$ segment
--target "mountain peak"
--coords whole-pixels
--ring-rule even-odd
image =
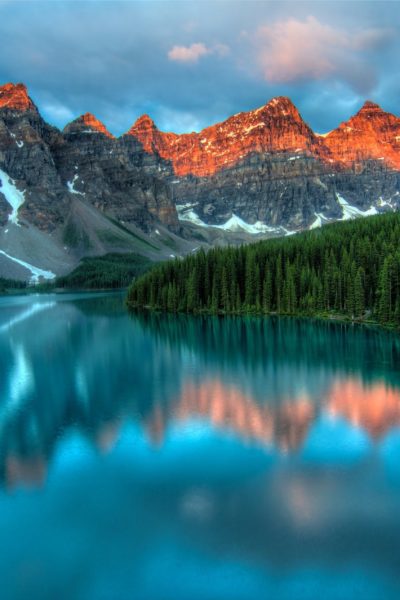
[[[159,131],[151,118],[147,115],[141,116],[127,133],[140,142],[145,152],[158,155],[172,164],[175,174],[182,176],[193,175],[200,177],[209,176],[222,169],[230,168],[248,155],[257,152],[271,153],[309,151],[316,144],[312,131],[304,122],[295,106],[289,98],[283,96],[271,99],[267,104],[248,112],[240,112],[222,122],[214,124],[198,132],[181,134]]]
[[[155,124],[152,118],[147,114],[144,114],[138,118],[135,124],[145,124],[155,127]]]
[[[30,98],[29,98],[26,86],[21,83],[14,84],[12,83],[8,83],[0,87],[0,109],[4,108],[5,109],[23,111],[35,109],[35,106]]]
[[[334,129],[326,136],[324,141],[331,153],[331,160],[348,166],[369,160],[383,161],[382,163],[398,170],[400,166],[400,157],[398,149],[398,139],[400,139],[400,119],[394,115],[385,111],[376,103],[367,100],[356,114],[340,124],[338,128]]]
[[[104,124],[91,113],[87,112],[79,117],[76,121],[81,121],[83,125],[93,130],[104,134],[108,137],[113,137],[111,133],[107,129]]]
[[[144,114],[138,118],[130,129],[127,133],[130,135],[134,135],[138,133],[151,131],[158,130],[152,118],[148,114]]]
[[[296,108],[294,104],[290,98],[286,96],[276,96],[278,97],[274,97],[267,102],[266,106],[274,106],[292,108]]]
[[[278,116],[280,115],[286,116],[290,115],[299,118],[300,116],[299,112],[297,108],[294,104],[291,99],[285,96],[279,96],[271,99],[265,106],[266,108],[270,110]]]
[[[99,120],[91,113],[87,112],[76,119],[67,125],[64,129],[64,133],[101,133],[105,135],[110,138],[113,138],[112,134],[107,130],[103,123]]]
[[[382,108],[376,103],[373,102],[369,100],[366,100],[360,110],[359,113],[369,112],[383,112]]]

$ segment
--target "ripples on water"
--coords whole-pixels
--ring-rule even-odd
[[[286,318],[201,318],[148,314],[127,315],[120,295],[0,298],[0,502],[2,598],[130,599],[311,598],[399,598],[398,568],[400,545],[400,340],[394,333],[348,325]]]

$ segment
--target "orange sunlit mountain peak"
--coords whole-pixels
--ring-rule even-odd
[[[104,124],[91,113],[87,112],[82,115],[67,125],[64,130],[64,133],[83,133],[87,132],[100,133],[110,138],[114,137],[107,129]]]
[[[26,86],[22,83],[12,84],[14,83],[6,83],[0,87],[0,109],[5,109],[21,111],[29,110],[35,108],[33,103],[28,94]]]

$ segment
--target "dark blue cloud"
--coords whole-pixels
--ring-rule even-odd
[[[398,113],[397,59],[400,48],[400,19],[397,2],[332,2],[184,2],[132,2],[106,1],[4,2],[0,1],[0,82],[23,81],[46,119],[60,127],[83,112],[94,112],[116,135],[126,131],[140,114],[147,111],[162,129],[185,131],[201,128],[237,112],[257,107],[276,95],[289,95],[316,131],[328,131],[356,111],[367,97],[382,104],[385,109]]]

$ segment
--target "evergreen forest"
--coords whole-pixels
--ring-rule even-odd
[[[237,247],[213,248],[207,252],[201,250],[184,258],[159,264],[132,283],[128,292],[127,304],[133,308],[147,308],[171,312],[215,314],[276,314],[343,317],[351,319],[375,321],[387,325],[400,326],[400,213],[392,213],[350,221],[341,222],[289,237],[272,239]]]
[[[83,258],[79,265],[70,273],[57,279],[54,287],[70,289],[114,289],[126,287],[129,285],[133,278],[142,274],[150,267],[151,263],[148,259],[138,254],[132,253],[123,254],[112,253],[101,256]]]

